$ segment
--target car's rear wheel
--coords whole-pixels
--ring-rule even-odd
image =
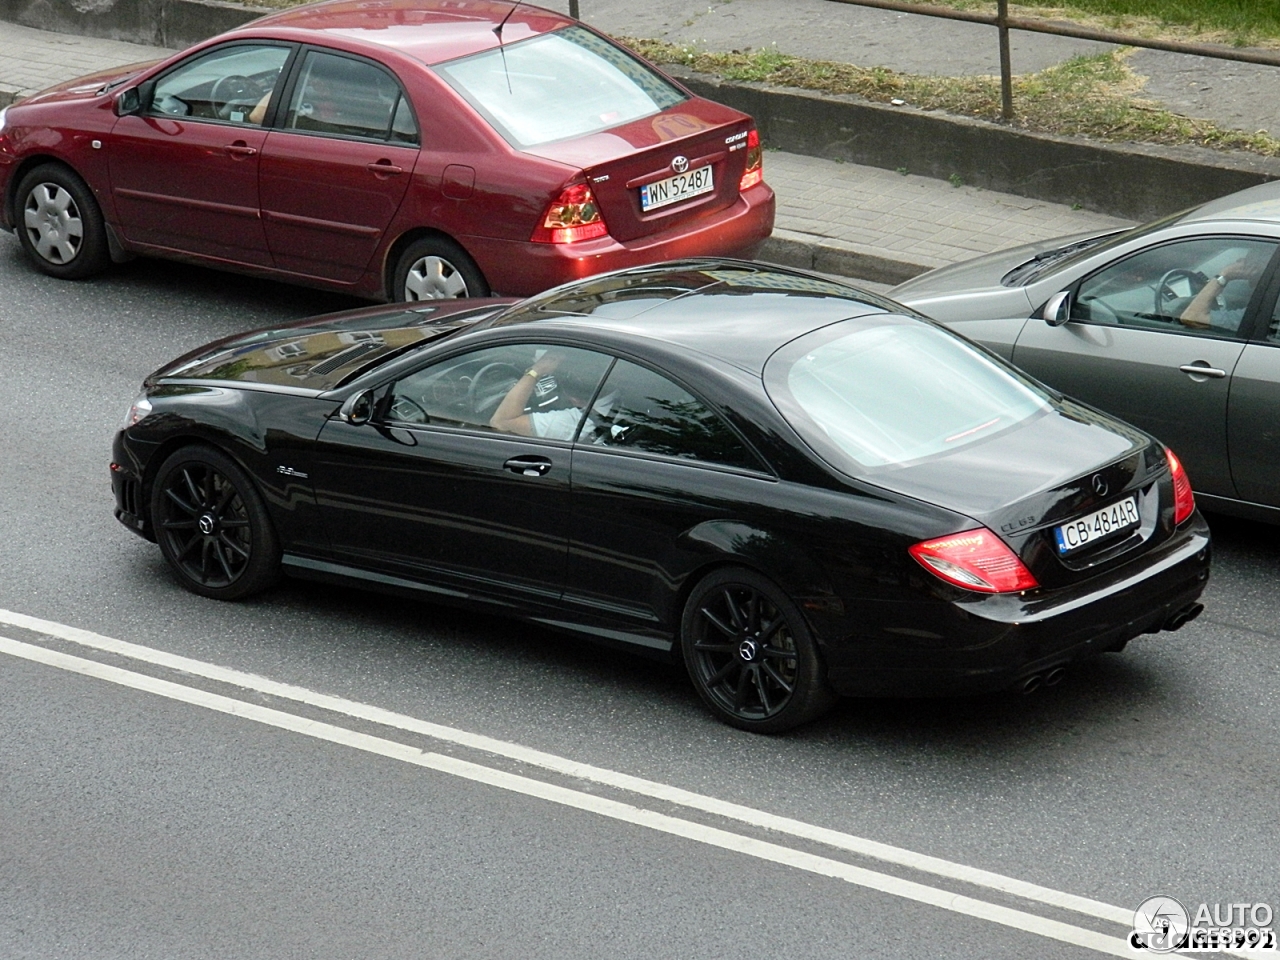
[[[281,551],[263,501],[246,474],[227,455],[206,446],[189,446],[176,451],[161,465],[152,487],[151,512],[153,527],[163,555],[185,588],[206,597],[225,600],[239,599],[268,587],[279,575]]]
[[[410,301],[488,296],[490,291],[481,272],[469,255],[457,244],[443,237],[430,237],[415,241],[408,246],[399,258],[393,280],[392,291],[396,301]]]
[[[35,167],[22,178],[17,191],[17,227],[22,246],[38,269],[47,274],[63,279],[79,279],[102,271],[110,262],[105,226],[100,208],[85,182],[68,168],[59,164],[49,163]]]
[[[782,732],[809,721],[827,710],[837,699],[827,683],[816,645],[800,611],[773,582],[751,570],[729,567],[711,573],[694,588],[686,604],[682,620],[681,641],[685,665],[702,699],[723,721],[742,729],[764,733]]]

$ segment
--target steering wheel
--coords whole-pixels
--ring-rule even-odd
[[[1186,269],[1176,268],[1168,271],[1162,276],[1155,288],[1154,299],[1154,316],[1164,319],[1177,319],[1191,298],[1181,296],[1173,288],[1173,284],[1180,280],[1187,280],[1192,291],[1192,299],[1204,286],[1208,279],[1202,272]],[[1169,308],[1177,303],[1182,300],[1176,315],[1170,312]]]
[[[259,96],[258,88],[251,79],[242,75],[228,75],[217,80],[214,84],[210,93],[210,100],[219,117],[229,112],[230,106],[236,102],[256,101]]]
[[[484,365],[473,376],[468,387],[467,396],[468,406],[476,417],[486,420],[492,415],[492,411],[520,377],[521,373],[515,365],[507,362],[496,361]]]
[[[429,423],[430,419],[428,413],[420,403],[405,395],[396,394],[386,413],[393,420],[407,423]]]

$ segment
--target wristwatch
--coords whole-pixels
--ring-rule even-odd
[[[525,375],[528,376],[533,377],[535,380],[540,379],[541,375],[535,368],[531,367],[526,371]]]
[[[1225,288],[1229,281],[1222,275],[1220,274],[1214,278],[1217,283],[1221,288]]]

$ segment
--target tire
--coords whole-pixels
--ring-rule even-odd
[[[105,227],[101,211],[89,188],[79,176],[62,164],[46,163],[34,168],[23,177],[18,186],[15,213],[20,241],[27,255],[38,269],[47,274],[62,279],[81,279],[103,271],[111,263]]]
[[[392,282],[392,300],[397,302],[489,296],[490,290],[480,270],[466,252],[455,243],[442,237],[430,237],[415,241],[407,247],[398,260]]]
[[[800,611],[775,584],[755,572],[740,568],[725,568],[709,574],[693,589],[684,609],[681,628],[681,647],[686,668],[701,698],[718,718],[734,727],[760,733],[778,733],[810,721],[829,709],[837,698],[827,683],[817,647]]]
[[[162,553],[184,587],[198,595],[221,600],[239,600],[268,587],[279,577],[281,554],[278,540],[262,499],[245,473],[227,456],[207,446],[188,446],[173,453],[162,463],[151,489],[150,516]]]

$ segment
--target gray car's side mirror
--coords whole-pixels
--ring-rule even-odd
[[[339,410],[339,417],[349,424],[358,426],[369,423],[373,417],[375,406],[374,390],[367,390],[349,397],[341,406]]]
[[[1063,325],[1070,319],[1071,297],[1070,291],[1062,291],[1051,297],[1044,307],[1041,315],[1043,320],[1049,325],[1055,327]]]

